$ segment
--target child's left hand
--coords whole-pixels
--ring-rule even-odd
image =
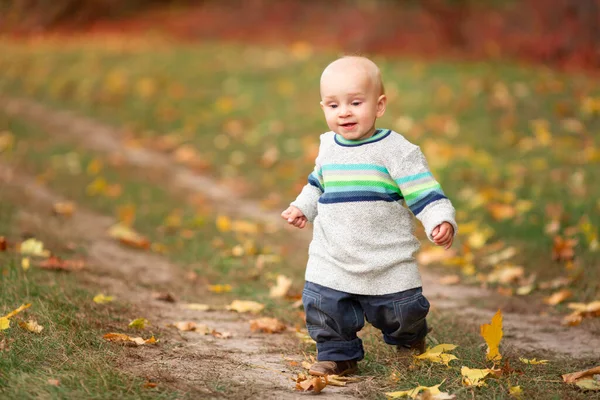
[[[432,232],[432,236],[433,240],[436,245],[443,246],[447,251],[452,245],[454,237],[454,229],[452,225],[447,222],[443,222],[443,223],[434,228]]]

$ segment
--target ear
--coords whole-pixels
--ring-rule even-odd
[[[387,102],[387,98],[385,94],[381,94],[383,95],[380,95],[377,101],[377,111],[376,115],[378,119],[379,118],[383,116],[386,110]]]
[[[322,101],[319,103],[322,110],[324,111],[325,106],[324,105],[323,101]]]

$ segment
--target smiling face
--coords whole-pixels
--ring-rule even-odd
[[[329,129],[348,140],[359,140],[371,137],[375,132],[375,121],[385,113],[387,99],[383,92],[379,70],[373,62],[363,57],[345,57],[332,62],[324,71],[321,78],[321,104]]]

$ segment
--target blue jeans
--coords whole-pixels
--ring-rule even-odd
[[[430,307],[429,301],[423,296],[421,287],[387,295],[359,295],[342,292],[306,281],[302,296],[305,312],[308,332],[312,339],[316,341],[319,361],[329,360],[334,361],[359,360],[365,358],[361,339],[356,336],[364,325],[365,319],[375,327],[382,331],[384,341],[391,345],[410,345],[424,338],[427,333],[426,317]]]

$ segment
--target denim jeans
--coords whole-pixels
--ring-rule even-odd
[[[308,332],[312,339],[316,341],[319,361],[329,360],[334,361],[359,360],[365,358],[361,339],[356,336],[364,325],[365,319],[382,332],[384,341],[391,345],[409,345],[425,337],[427,333],[426,317],[430,307],[429,301],[423,296],[421,287],[387,295],[359,295],[342,292],[307,281],[303,291],[303,301]]]

